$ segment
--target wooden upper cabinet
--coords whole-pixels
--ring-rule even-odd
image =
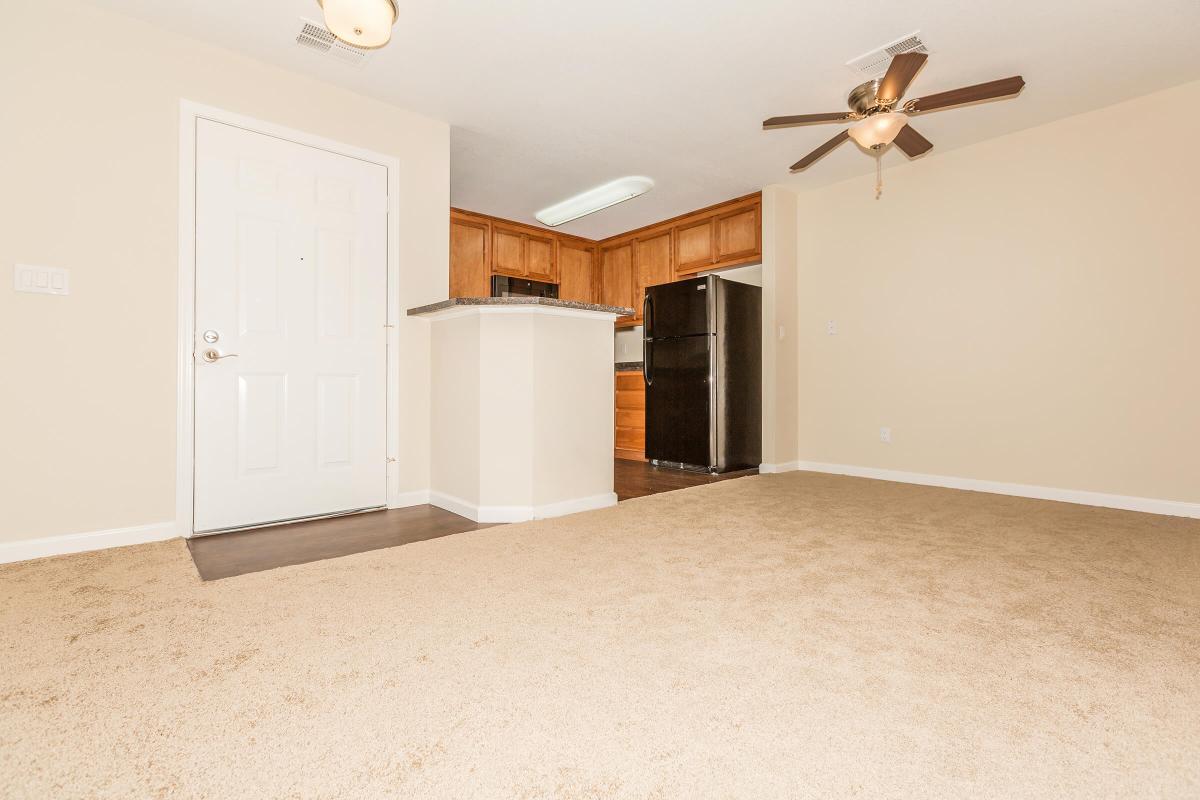
[[[638,272],[641,287],[664,284],[673,281],[672,232],[668,230],[646,238],[639,238],[636,242],[636,249]]]
[[[669,229],[659,233],[635,240],[635,251],[636,283],[634,289],[635,320],[641,323],[643,316],[643,299],[646,287],[673,282],[675,277],[673,266],[673,232]]]
[[[525,275],[532,280],[548,282],[557,282],[555,238],[551,236],[542,236],[530,234],[525,234]]]
[[[599,303],[606,305],[633,308],[634,275],[633,270],[634,261],[633,257],[634,251],[633,242],[600,248],[600,264]],[[620,317],[617,322],[630,322],[634,317]]]
[[[596,302],[596,275],[595,264],[596,254],[594,246],[572,240],[560,239],[558,245],[559,299],[590,303]]]
[[[543,235],[519,228],[492,223],[492,269],[494,273],[517,277],[523,277],[538,281],[557,282],[556,255],[556,238],[552,235]]]
[[[716,245],[715,264],[722,264],[761,257],[761,238],[760,203],[755,203],[747,208],[737,209],[717,215],[714,220]]]
[[[594,297],[595,269],[593,263],[596,243],[577,237],[571,237],[518,223],[452,208],[450,214],[450,297],[488,297],[491,291],[491,277],[497,274],[559,284],[559,254],[560,242],[572,250],[581,250],[588,260],[584,276],[579,275],[580,265],[573,262],[574,273],[569,280],[584,281],[567,289],[591,301]]]
[[[644,287],[670,282],[697,273],[756,263],[761,260],[761,194],[748,195],[597,242],[525,224],[456,209],[451,209],[450,296],[489,296],[493,273],[558,284],[560,298],[635,308],[635,315],[620,318],[616,324],[624,326],[640,323]]]
[[[450,226],[449,275],[451,297],[471,297],[488,296],[490,292],[490,225],[487,220],[452,215]]]
[[[761,259],[761,196],[756,194],[679,219],[675,224],[675,274],[678,276],[756,262]]]
[[[495,273],[516,277],[522,277],[526,276],[525,261],[525,246],[524,235],[518,230],[493,224],[492,229],[493,233],[492,268]]]
[[[710,269],[714,261],[715,252],[714,231],[714,217],[708,217],[703,219],[683,222],[675,227],[676,243],[675,272],[681,274]]]

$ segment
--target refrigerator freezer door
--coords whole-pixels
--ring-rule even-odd
[[[692,336],[684,338],[659,340],[647,344],[652,350],[647,369],[650,379],[646,392],[646,457],[650,459],[706,467],[711,466],[710,349],[714,341],[712,336]]]
[[[714,329],[709,310],[709,295],[713,290],[712,281],[706,277],[692,279],[648,287],[646,291],[645,311],[646,319],[644,334],[646,338],[658,339],[712,333]]]

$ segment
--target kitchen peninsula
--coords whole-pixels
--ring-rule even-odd
[[[427,318],[431,326],[431,504],[480,522],[510,522],[554,516],[617,504],[613,486],[614,418],[613,324],[618,317],[633,314],[632,308],[535,297],[481,298],[455,298],[409,310],[407,315]]]

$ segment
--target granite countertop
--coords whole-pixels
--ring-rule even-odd
[[[643,368],[643,361],[630,361],[628,362],[615,362],[615,371],[622,372],[640,372]]]
[[[611,313],[620,316],[631,316],[635,311],[631,308],[627,308],[538,297],[480,297],[454,298],[407,310],[407,315],[414,316],[428,314],[459,306],[540,306],[607,313]]]

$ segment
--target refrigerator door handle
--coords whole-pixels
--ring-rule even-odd
[[[644,332],[643,341],[643,376],[645,384],[649,386],[653,384],[652,363],[652,338],[653,302],[648,291],[643,295],[643,328]]]
[[[653,363],[652,352],[653,342],[648,336],[644,340],[643,365],[643,375],[644,383],[648,386],[652,385],[653,381],[652,367]]]

